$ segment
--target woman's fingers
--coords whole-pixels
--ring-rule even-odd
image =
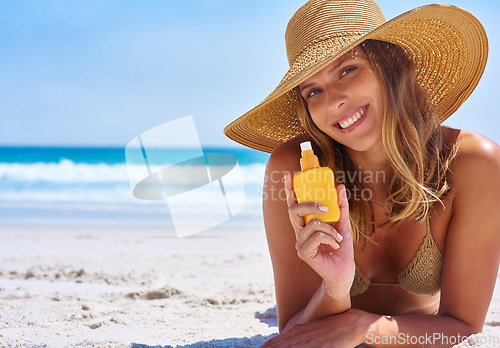
[[[332,249],[331,251],[339,249],[340,245],[339,244],[343,238],[332,226],[315,219],[312,219],[306,226],[305,228],[301,230],[297,237],[296,249],[299,257],[304,260],[311,259],[317,254],[319,246],[322,245],[328,246]]]
[[[301,204],[296,204],[289,206],[289,212],[290,220],[302,228],[306,225],[305,224],[304,217],[311,214],[316,214],[320,215],[322,214],[326,214],[327,208],[319,204],[315,203],[299,203]]]
[[[293,188],[292,176],[290,172],[284,172],[284,186],[290,220],[296,233],[297,243],[297,249],[300,255],[300,250],[312,250],[322,244],[330,245],[334,249],[339,249],[339,244],[344,238],[346,234],[350,234],[349,208],[344,185],[339,185],[337,189],[339,200],[339,205],[341,214],[340,219],[335,225],[335,228],[330,225],[315,219],[310,220],[308,224],[305,224],[304,217],[311,214],[317,214],[319,215],[328,213],[328,208],[316,203],[304,203],[298,204]]]
[[[289,207],[289,215],[291,223],[298,226],[298,227],[303,228],[304,224],[303,218],[294,213],[290,208],[297,206],[297,200],[293,189],[293,185],[292,178],[290,172],[285,172],[283,179],[284,183],[284,187],[286,195],[287,206]],[[296,227],[294,226],[295,231]]]
[[[332,235],[320,231],[316,231],[311,237],[306,240],[301,244],[297,243],[297,253],[300,258],[305,261],[312,259],[318,254],[318,250],[321,245],[329,246],[332,249],[330,253],[331,255],[335,249],[336,251],[340,246]]]
[[[293,184],[292,177],[290,172],[286,172],[285,171],[283,180],[284,182],[284,187],[286,195],[287,204],[289,207],[295,204],[297,204],[297,200],[293,188]]]
[[[344,237],[351,237],[351,228],[349,216],[349,205],[346,192],[345,186],[342,184],[337,186],[337,192],[340,211],[340,216],[339,221],[334,224],[336,230]]]
[[[298,204],[295,193],[293,189],[293,183],[291,174],[288,172],[284,172],[284,187],[286,194],[286,198],[289,209],[289,213],[290,219],[295,230],[303,228],[305,226],[304,217],[311,214],[324,214],[327,212],[327,208],[315,203],[306,203]]]
[[[335,228],[330,225],[315,219],[312,219],[304,228],[297,236],[297,244],[300,245],[304,243],[316,233],[319,232],[326,234],[330,236],[334,239],[336,243],[340,243],[344,238],[337,232]]]

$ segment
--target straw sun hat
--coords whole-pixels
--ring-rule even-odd
[[[257,106],[225,127],[224,132],[228,137],[241,144],[261,151],[270,152],[281,143],[305,132],[296,114],[297,95],[292,89],[333,61],[367,39],[386,41],[400,46],[411,56],[415,64],[418,83],[423,86],[442,122],[456,111],[474,90],[485,68],[488,51],[488,46],[486,34],[480,22],[470,13],[452,5],[428,5],[411,10],[387,22],[377,3],[371,0],[311,0],[301,7],[290,20],[285,35],[288,59],[290,68],[274,91]]]

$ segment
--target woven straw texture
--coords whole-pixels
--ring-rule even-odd
[[[488,50],[488,44],[486,34],[480,22],[470,13],[452,5],[431,5],[415,8],[387,22],[376,3],[370,0],[311,0],[299,9],[289,22],[285,37],[290,68],[276,88],[265,100],[248,112],[231,123],[224,129],[224,133],[230,138],[243,145],[266,152],[270,152],[281,143],[305,132],[296,114],[296,105],[298,98],[293,88],[303,82],[327,65],[366,39],[372,39],[390,42],[403,48],[414,60],[418,81],[427,92],[442,122],[458,109],[469,96],[477,85],[486,65]]]

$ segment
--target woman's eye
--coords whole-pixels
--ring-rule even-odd
[[[308,93],[306,97],[309,98],[319,93],[320,91],[319,89],[316,89],[312,90]]]
[[[342,69],[341,76],[344,76],[348,74],[357,68],[353,67],[350,67],[348,68],[347,68],[343,70]]]

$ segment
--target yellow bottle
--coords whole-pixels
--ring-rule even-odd
[[[324,222],[330,224],[338,221],[340,217],[340,210],[338,204],[337,192],[335,186],[335,180],[333,172],[329,167],[320,167],[318,159],[312,150],[311,143],[308,141],[300,144],[301,148],[301,157],[300,162],[301,168],[301,172],[296,173],[293,177],[293,187],[299,204],[300,203],[311,202],[320,204],[329,208],[327,214],[310,214],[305,217],[306,224],[313,218]]]

